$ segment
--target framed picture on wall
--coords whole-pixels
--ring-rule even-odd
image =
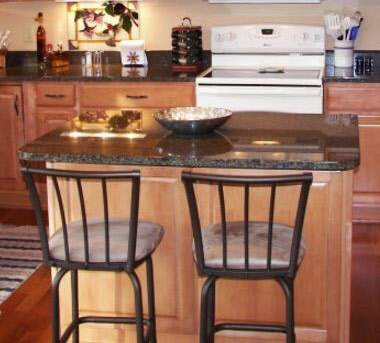
[[[108,2],[90,3],[72,2],[67,4],[68,36],[68,44],[69,50],[117,50],[117,43],[123,40],[139,39],[140,35],[139,28],[139,20],[138,1],[119,2],[113,1],[106,1]]]

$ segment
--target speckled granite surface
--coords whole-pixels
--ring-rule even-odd
[[[171,51],[148,51],[147,53],[149,64],[147,68],[136,67],[132,68],[122,67],[120,61],[120,52],[107,52],[103,58],[104,64],[100,73],[85,68],[81,66],[81,58],[84,51],[70,52],[70,66],[61,68],[51,68],[41,69],[36,62],[36,52],[10,52],[6,69],[0,69],[0,82],[19,81],[110,81],[158,81],[186,81],[193,82],[198,73],[193,73],[173,72],[171,68]],[[354,58],[359,56],[364,57],[372,57],[374,61],[374,69],[370,73],[363,70],[360,74],[355,67],[347,68],[334,68],[334,55],[333,51],[326,51],[326,61],[324,82],[380,82],[380,51],[355,51]],[[211,55],[210,51],[204,51],[203,64],[201,71],[207,68],[211,62]]]
[[[354,62],[353,67],[345,68],[340,68],[334,67],[334,55],[333,51],[326,51],[326,62],[325,71],[324,82],[346,82],[369,83],[376,83],[380,82],[380,51],[354,51],[354,60],[359,57],[364,58],[373,58],[373,66],[372,70],[358,69]]]
[[[92,124],[78,129],[78,122],[72,121],[61,128],[53,131],[20,148],[19,156],[21,160],[94,164],[105,164],[196,167],[275,169],[312,170],[326,170],[331,171],[352,169],[360,163],[357,116],[251,113],[235,113],[230,120],[212,134],[193,136],[177,136],[161,126],[152,116],[153,111],[145,110],[142,114],[140,138],[111,138],[85,137],[75,138],[61,135],[73,131],[90,134],[95,131]]]
[[[54,68],[38,66],[36,59],[36,52],[9,52],[7,56],[7,67],[4,69],[0,69],[0,82],[35,81],[121,81],[146,82],[144,81],[156,82],[165,82],[186,81],[193,82],[199,72],[173,72],[171,62],[171,51],[157,51],[147,52],[148,62],[148,67],[124,67],[121,65],[119,52],[109,51],[105,52],[103,58],[103,67],[99,70],[95,70],[81,65],[81,59],[84,51],[72,52],[69,53],[70,66]],[[204,50],[202,71],[210,65],[210,52]]]

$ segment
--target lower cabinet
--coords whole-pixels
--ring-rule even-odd
[[[304,231],[306,243],[306,254],[296,278],[295,287],[296,325],[297,339],[303,342],[348,342],[349,332],[349,313],[351,230],[351,199],[352,171],[340,172],[313,172],[314,178],[305,218]],[[153,255],[155,283],[157,326],[160,340],[174,342],[196,342],[199,322],[199,303],[201,288],[204,280],[197,276],[192,256],[192,234],[186,197],[181,178],[182,168],[138,166],[141,172],[140,219],[160,223],[165,231],[162,242]],[[217,282],[216,320],[282,323],[285,317],[284,297],[279,285],[272,281],[247,281],[227,280]],[[122,273],[98,272],[79,272],[79,302],[82,314],[103,316],[115,314],[132,315],[134,311],[133,291],[129,278]],[[81,339],[87,342],[118,342],[133,341],[134,327],[88,325],[81,328]],[[197,191],[201,192],[200,215],[205,224],[214,223],[218,218],[219,209],[215,191],[203,185]],[[125,216],[129,201],[128,195],[129,185],[109,186],[111,216]],[[67,214],[70,220],[80,219],[78,198],[74,195],[76,185],[63,180],[61,186],[65,204],[70,205]],[[102,206],[96,199],[99,190],[89,183],[83,185],[83,193],[86,200],[86,211],[89,216],[96,216],[102,212]],[[67,325],[71,317],[70,278],[66,276],[60,289],[63,325]],[[75,170],[103,170],[116,171],[133,169],[137,166],[86,165],[53,163],[51,167]],[[294,171],[203,169],[192,170],[206,173],[260,175],[294,173]],[[48,186],[50,227],[51,233],[61,225],[57,200]],[[290,193],[285,197],[278,197],[276,206],[281,208],[277,221],[290,224],[289,205],[288,199],[295,195]],[[253,212],[256,220],[264,220],[268,214],[267,209],[260,205],[259,198],[263,193],[255,195],[250,203],[256,206]],[[237,206],[228,211],[229,218],[240,217],[244,210]],[[230,189],[228,195],[237,199],[242,195],[238,190]],[[138,272],[142,279],[142,288],[146,288],[144,266]],[[284,338],[269,334],[268,343]],[[255,338],[264,338],[258,333]]]
[[[353,189],[354,193],[353,202],[353,219],[357,221],[380,221],[380,124],[380,84],[376,83],[344,83],[333,82],[325,84],[324,105],[325,103],[325,113],[338,114],[359,114],[360,164],[360,165],[354,172],[354,178]]]
[[[26,82],[16,85],[0,85],[0,203],[0,207],[30,207],[30,202],[19,169],[19,162],[17,156],[18,148],[40,136],[62,125],[71,119],[79,115],[80,111],[88,109],[103,111],[110,108],[119,111],[124,108],[136,109],[141,108],[157,109],[182,106],[193,106],[195,102],[195,91],[194,84],[190,82],[63,82],[52,82]],[[46,185],[40,185],[41,192],[45,192]],[[42,166],[41,163],[32,163],[36,166]]]
[[[23,118],[24,116],[22,104],[22,89],[20,85],[0,85],[0,175],[0,206],[5,207],[28,206],[28,199],[25,188],[19,169],[19,161],[17,157],[18,148],[24,144],[24,129]]]

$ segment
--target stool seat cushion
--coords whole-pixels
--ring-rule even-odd
[[[263,269],[267,268],[267,256],[268,226],[267,222],[249,222],[249,269]],[[271,268],[287,268],[289,265],[291,246],[293,234],[293,228],[289,226],[281,224],[273,224],[271,264]],[[202,228],[202,235],[203,241],[205,266],[212,268],[223,268],[223,252],[222,229],[221,223]],[[227,267],[233,269],[245,269],[244,246],[244,221],[238,222],[227,222]],[[302,237],[301,241],[298,259],[298,264],[300,264],[305,254],[305,242]],[[194,245],[193,252],[195,257]]]
[[[129,228],[129,219],[125,218],[118,218],[110,217],[109,222],[110,248],[110,262],[118,263],[123,262],[127,262],[128,250]],[[163,228],[158,224],[144,221],[138,221],[136,249],[135,257],[136,261],[143,259],[152,253],[159,244],[163,236],[164,232]],[[87,220],[89,245],[89,262],[105,262],[105,231],[104,218],[92,218]],[[76,262],[85,262],[84,251],[84,242],[82,220],[78,220],[67,224],[70,260]],[[53,234],[49,241],[49,248],[52,259],[65,261],[63,230],[62,228]]]

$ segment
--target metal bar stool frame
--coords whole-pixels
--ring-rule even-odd
[[[298,258],[305,214],[309,192],[313,177],[311,173],[305,173],[297,175],[273,176],[230,176],[183,172],[182,177],[186,192],[190,214],[194,243],[197,271],[200,276],[207,276],[201,291],[200,326],[200,343],[213,343],[215,333],[222,330],[253,331],[278,332],[286,334],[287,343],[294,343],[296,340],[294,328],[294,280],[298,267]],[[251,324],[245,323],[232,323],[226,322],[215,324],[215,285],[218,278],[233,279],[272,279],[279,283],[284,293],[286,301],[286,325]],[[196,183],[217,184],[221,212],[223,268],[206,267],[205,262],[202,232],[197,201],[194,189]],[[271,268],[272,237],[275,200],[277,186],[300,186],[299,196],[290,253],[289,264],[287,268]],[[248,232],[249,214],[249,190],[253,187],[269,187],[271,191],[268,219],[267,261],[265,269],[250,269],[249,264]],[[226,207],[224,193],[224,186],[238,186],[244,188],[244,269],[232,269],[227,266],[228,257],[227,252],[227,232]]]
[[[136,324],[137,343],[156,343],[156,331],[153,264],[150,253],[143,259],[136,262],[135,258],[139,204],[140,182],[140,171],[114,172],[85,172],[51,169],[40,169],[23,166],[21,170],[28,188],[31,201],[35,212],[42,248],[43,262],[44,266],[58,267],[59,269],[52,282],[52,325],[53,343],[62,343],[67,341],[73,334],[72,343],[79,343],[79,325],[85,323]],[[132,283],[134,291],[136,317],[106,316],[79,316],[78,281],[78,270],[110,271],[125,272],[129,277]],[[131,201],[129,223],[128,252],[127,262],[111,262],[109,244],[109,214],[107,194],[107,183],[109,179],[127,181],[131,182]],[[105,233],[105,262],[90,262],[89,257],[89,246],[86,210],[82,186],[82,180],[91,180],[100,180],[102,187]],[[52,258],[49,249],[49,242],[39,194],[37,188],[34,175],[45,176],[52,179],[52,183],[57,197],[63,229],[65,260],[57,260]],[[58,182],[59,178],[75,180],[79,196],[81,213],[83,225],[85,262],[70,261],[68,241],[67,225],[61,191]],[[61,336],[60,331],[59,298],[59,284],[63,277],[69,270],[71,274],[72,309],[72,320]],[[146,263],[148,308],[149,314],[147,320],[143,316],[142,291],[140,281],[134,270],[145,262]],[[148,327],[144,336],[144,325]]]

